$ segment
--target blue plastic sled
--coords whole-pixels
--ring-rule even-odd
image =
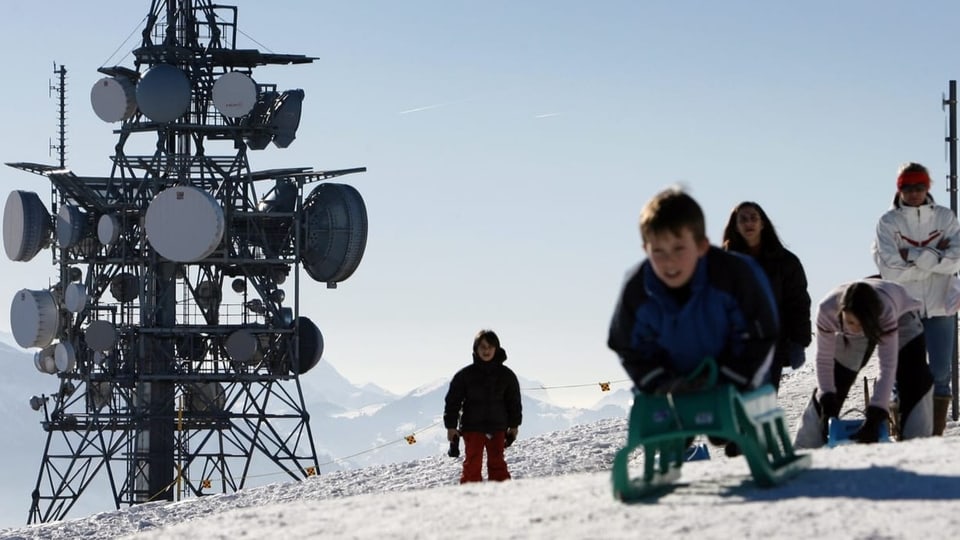
[[[711,459],[709,449],[705,443],[700,442],[688,447],[685,452],[684,461],[688,462],[704,460],[708,460]]]
[[[828,425],[828,437],[827,446],[832,448],[840,445],[856,443],[850,437],[860,428],[863,423],[863,419],[848,419],[830,418]],[[891,442],[888,425],[885,421],[881,426],[878,442]]]

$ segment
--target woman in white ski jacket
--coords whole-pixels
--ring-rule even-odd
[[[873,248],[874,260],[882,277],[901,284],[913,296],[921,301],[920,313],[925,333],[928,359],[934,380],[934,435],[941,435],[945,426],[947,410],[951,398],[950,375],[953,346],[954,321],[952,315],[957,311],[955,306],[948,305],[953,276],[960,270],[960,224],[952,210],[936,204],[929,192],[931,182],[927,168],[917,163],[907,163],[900,168],[897,180],[898,191],[891,209],[880,218]]]

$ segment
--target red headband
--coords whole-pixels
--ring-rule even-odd
[[[919,170],[912,170],[901,173],[897,180],[897,186],[898,190],[902,189],[905,185],[912,185],[921,184],[929,187],[931,182],[929,175],[925,171]]]

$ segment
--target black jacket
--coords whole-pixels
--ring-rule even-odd
[[[783,356],[786,351],[785,343],[791,342],[806,348],[811,342],[811,304],[806,276],[801,263],[797,256],[785,248],[762,251],[755,259],[767,275],[778,310],[780,321],[780,336],[775,359],[780,361],[781,365],[789,365],[788,360]]]
[[[522,407],[519,383],[515,374],[503,364],[505,357],[498,352],[497,357],[486,363],[475,356],[473,363],[457,372],[451,381],[450,386],[445,398],[444,424],[447,429],[458,428],[462,431],[468,431],[489,433],[505,430],[509,427],[518,427],[522,420]]]

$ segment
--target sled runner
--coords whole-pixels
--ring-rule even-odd
[[[771,384],[742,394],[729,384],[716,384],[717,367],[713,359],[708,359],[690,376],[691,380],[706,374],[707,381],[702,390],[679,394],[651,395],[636,393],[631,411],[626,445],[615,456],[612,471],[613,496],[625,502],[637,500],[666,490],[679,476],[688,442],[698,435],[707,435],[737,444],[745,457],[756,483],[764,487],[775,486],[810,465],[810,456],[794,453],[783,411],[778,405],[775,390]],[[631,479],[628,464],[631,453],[641,446],[643,450],[643,476]]]

